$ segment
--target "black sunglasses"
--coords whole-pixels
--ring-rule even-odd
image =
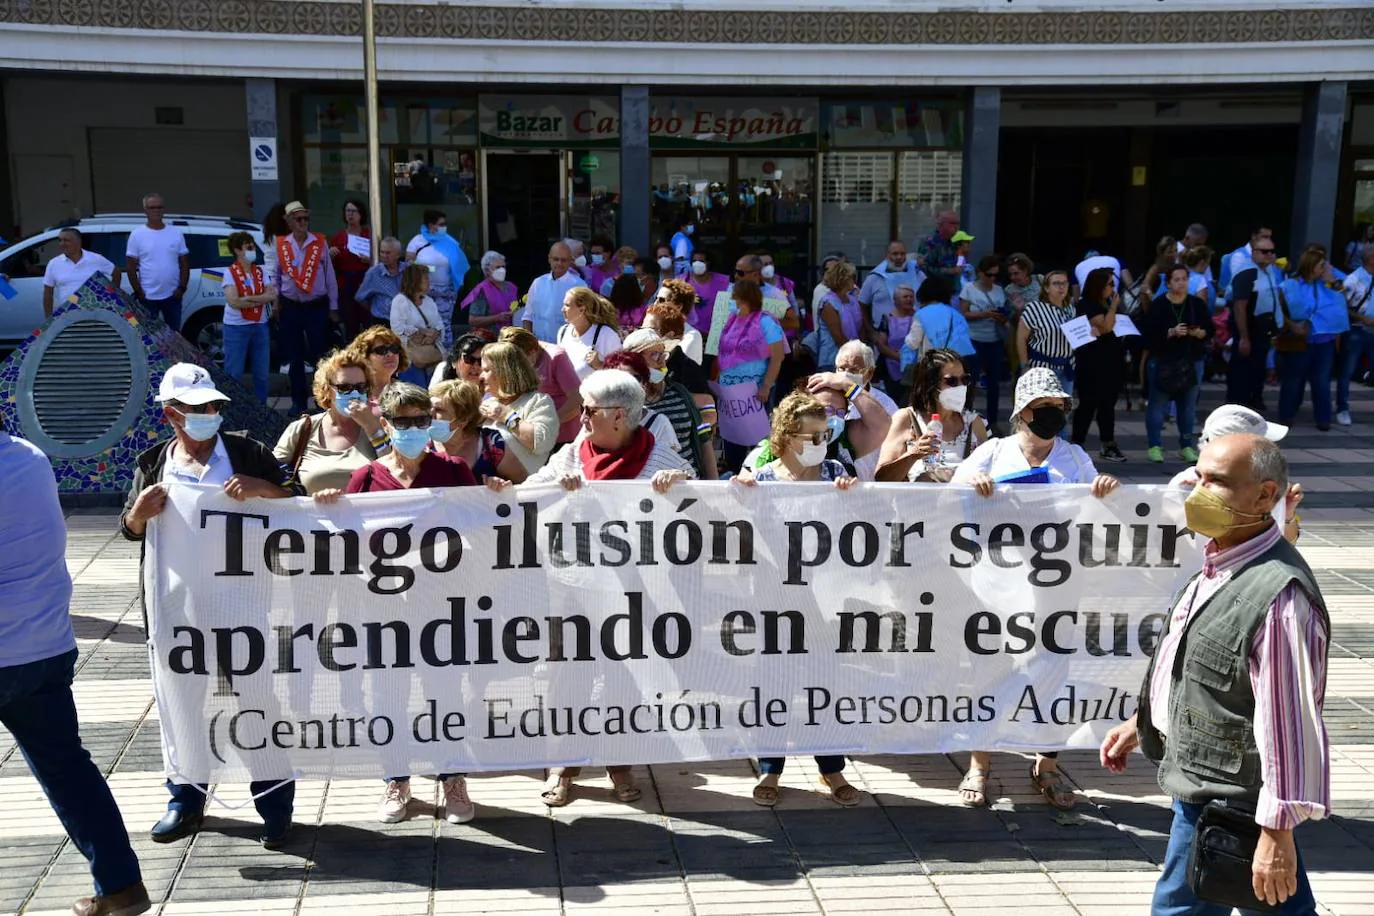
[[[387,421],[394,427],[399,430],[404,429],[426,429],[430,427],[432,419],[431,415],[423,415],[419,416],[414,416],[398,417],[386,416]]]
[[[218,413],[218,402],[209,402],[197,405],[191,405],[178,402],[170,402],[168,406],[172,407],[182,414],[195,414]]]
[[[369,355],[375,356],[394,355],[400,355],[403,351],[401,345],[380,345],[372,347],[368,350]]]
[[[472,352],[460,354],[460,360],[467,364],[475,365],[480,363],[481,359],[481,350],[479,349]]]
[[[737,277],[742,277],[747,276],[754,272],[752,269],[748,270],[744,270],[736,269],[733,274]]]
[[[360,382],[358,383],[337,383],[332,386],[337,393],[342,394],[357,392],[366,395],[370,389],[366,382]]]
[[[959,376],[942,376],[941,381],[942,387],[949,388],[953,388],[970,385],[971,377],[966,374]]]

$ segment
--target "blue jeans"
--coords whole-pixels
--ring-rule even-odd
[[[1367,353],[1374,363],[1374,332],[1366,328],[1356,326],[1346,338],[1340,357],[1340,369],[1337,376],[1336,395],[1336,410],[1345,411],[1350,410],[1349,399],[1350,382],[1359,369],[1362,355]]]
[[[166,299],[149,299],[145,298],[141,300],[142,304],[154,315],[161,318],[173,331],[181,331],[182,315],[182,301],[180,297],[174,296]]]
[[[279,301],[279,329],[282,354],[289,364],[288,373],[293,413],[304,412],[310,395],[304,366],[307,362],[314,363],[322,356],[326,346],[329,318],[328,300],[322,297],[305,304],[284,298]]]
[[[1304,388],[1310,386],[1315,421],[1320,426],[1330,425],[1332,417],[1331,383],[1335,354],[1334,340],[1318,344],[1309,344],[1306,350],[1276,353],[1276,367],[1280,382],[1279,409],[1279,423],[1290,425],[1302,404]]]
[[[846,758],[842,755],[819,755],[814,758],[821,775],[832,775],[843,771],[846,764]],[[782,775],[785,765],[785,758],[781,757],[773,758],[759,758],[759,767],[761,775]]]
[[[1162,447],[1162,441],[1165,406],[1172,400],[1178,411],[1176,416],[1180,448],[1195,447],[1194,431],[1197,405],[1200,393],[1200,385],[1195,385],[1182,395],[1171,397],[1158,390],[1156,383],[1157,360],[1153,357],[1148,360],[1146,371],[1148,390],[1148,398],[1145,421],[1149,447]],[[1199,381],[1203,378],[1204,364],[1200,359],[1194,364]]]
[[[1003,366],[1006,356],[1005,345],[1000,341],[987,342],[974,340],[975,356],[972,366],[965,365],[966,372],[973,378],[975,385],[979,374],[986,375],[987,385],[987,423],[992,424],[999,422],[1000,392],[1000,383]]]
[[[269,393],[268,385],[270,352],[270,339],[268,325],[264,322],[252,325],[223,325],[224,364],[226,373],[237,381],[242,377],[246,364],[251,363],[253,390],[258,399],[266,403]]]
[[[1151,916],[1230,916],[1231,908],[1199,901],[1187,884],[1187,865],[1194,837],[1196,822],[1205,806],[1185,803],[1175,800],[1173,804],[1174,815],[1162,873],[1156,886],[1151,908]],[[1306,916],[1318,912],[1299,849],[1297,866],[1298,878],[1297,892],[1282,905],[1279,911],[1287,916]],[[1243,910],[1242,914],[1251,914],[1257,911]]]
[[[140,869],[120,813],[104,778],[81,743],[77,715],[71,688],[77,652],[76,648],[66,653],[29,664],[0,668],[0,721],[11,733],[72,842],[89,861],[97,896],[114,894],[141,881]]]

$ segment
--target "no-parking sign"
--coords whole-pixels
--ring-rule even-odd
[[[276,137],[251,137],[250,145],[251,179],[255,181],[274,181],[278,179],[277,142]]]

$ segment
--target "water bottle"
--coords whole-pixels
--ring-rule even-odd
[[[934,470],[940,465],[943,430],[942,422],[937,415],[926,424],[926,432],[934,437],[936,451],[926,457],[925,461],[928,470]]]

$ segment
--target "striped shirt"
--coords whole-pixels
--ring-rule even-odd
[[[659,400],[653,402],[652,408],[670,421],[678,444],[677,451],[693,468],[697,475],[701,474],[699,449],[701,441],[711,439],[711,427],[702,423],[699,412],[684,387],[668,381]]]
[[[1322,615],[1313,613],[1309,599],[1298,585],[1290,583],[1275,599],[1251,646],[1248,669],[1255,700],[1254,732],[1261,761],[1262,783],[1256,813],[1257,824],[1274,829],[1291,829],[1307,819],[1319,819],[1331,812],[1328,741],[1322,717],[1328,632]],[[1268,549],[1282,536],[1277,524],[1259,536],[1225,551],[1208,542],[1203,571],[1188,585],[1172,612],[1170,631],[1159,644],[1150,686],[1150,716],[1155,727],[1166,733],[1173,663],[1191,615],[1226,585],[1236,571]]]
[[[1028,367],[1062,368],[1064,360],[1072,359],[1073,348],[1061,329],[1061,325],[1077,316],[1073,303],[1066,302],[1064,306],[1058,308],[1045,300],[1036,300],[1025,304],[1019,320],[1028,327]],[[1050,361],[1060,361],[1058,367]]]
[[[528,477],[524,483],[548,483],[557,482],[565,476],[576,476],[585,479],[580,453],[581,440],[563,446],[553,454],[548,463]],[[690,466],[669,444],[656,440],[648,460],[636,479],[647,480],[660,470],[684,470],[692,479],[697,476]]]

